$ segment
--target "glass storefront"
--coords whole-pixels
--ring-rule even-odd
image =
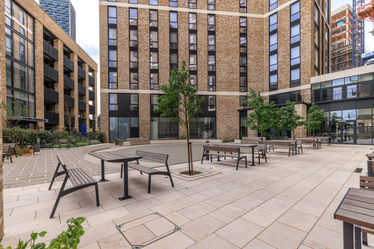
[[[192,139],[215,139],[216,137],[216,118],[214,117],[205,117],[203,118],[197,118],[197,119],[191,126],[190,130],[190,134]]]
[[[151,139],[154,140],[169,140],[178,139],[179,131],[179,125],[172,122],[171,118],[163,117],[152,117],[151,120]]]
[[[136,137],[138,137],[139,129],[139,118],[137,117],[110,117],[109,121],[110,123],[110,142],[113,142],[117,138],[121,139],[122,141],[126,141],[127,138]]]

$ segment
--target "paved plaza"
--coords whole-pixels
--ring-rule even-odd
[[[5,235],[2,242],[4,246],[16,246],[19,238],[25,240],[32,231],[48,231],[47,236],[40,241],[48,241],[67,228],[65,223],[68,218],[82,216],[86,218],[84,225],[85,233],[78,248],[89,249],[102,249],[131,248],[129,242],[133,244],[150,244],[144,248],[196,249],[201,248],[302,248],[342,248],[342,222],[333,219],[333,214],[349,187],[357,188],[359,176],[366,174],[366,154],[373,150],[372,146],[356,145],[331,145],[317,150],[305,149],[303,154],[288,157],[285,153],[270,153],[268,162],[245,168],[243,163],[235,171],[236,159],[228,159],[220,162],[195,162],[194,168],[208,170],[217,173],[197,180],[185,180],[179,177],[173,176],[175,187],[171,188],[169,179],[163,176],[153,176],[151,194],[147,193],[147,176],[135,171],[129,172],[129,192],[134,197],[121,202],[117,198],[123,196],[123,181],[119,176],[119,167],[108,165],[106,169],[108,182],[99,183],[100,206],[96,208],[94,188],[86,188],[62,198],[54,218],[48,219],[61,184],[62,177],[54,185],[51,191],[46,190],[56,163],[55,155],[60,154],[68,165],[81,167],[99,180],[100,164],[83,153],[81,148],[66,150],[45,150],[38,156],[16,159],[14,164],[5,163],[4,168],[4,197]],[[172,172],[188,168],[185,163],[171,165]],[[19,176],[15,181],[16,171],[22,173],[21,162],[25,164],[23,172],[28,177]],[[369,245],[374,246],[373,237],[369,235]],[[146,148],[154,150],[154,146],[141,146],[137,148]],[[364,168],[361,173],[354,173],[356,168]],[[34,178],[45,181],[39,185]],[[168,234],[175,227],[182,228]],[[46,166],[53,164],[52,171]]]

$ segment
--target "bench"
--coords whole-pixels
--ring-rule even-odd
[[[261,140],[261,137],[242,137],[241,143],[246,144],[259,144]],[[263,140],[266,140],[266,137],[264,137]]]
[[[69,144],[67,139],[60,139],[59,142],[59,149],[61,149],[63,144],[64,144],[68,145],[66,147],[67,149],[70,148],[70,144]]]
[[[259,144],[257,147],[258,151],[257,149],[258,158],[258,162],[260,165],[260,158],[263,157],[265,158],[265,162],[267,162],[267,154],[266,156],[267,150],[267,145],[265,144]]]
[[[280,149],[288,149],[288,155],[289,157],[292,150],[293,152],[293,146],[289,143],[280,142],[268,140],[269,141],[264,141],[264,145],[265,144],[269,146],[269,152],[272,147],[273,151],[277,148]]]
[[[10,158],[11,164],[12,162],[12,158],[10,146],[8,146],[4,145],[3,148],[3,162],[5,157]]]
[[[231,157],[236,157],[237,159],[237,163],[236,170],[238,170],[239,162],[241,159],[245,159],[245,165],[247,168],[247,157],[245,156],[241,156],[240,153],[240,148],[238,147],[218,146],[203,146],[204,148],[201,164],[203,163],[204,157],[209,156],[210,156],[211,161],[212,163],[212,157],[213,155],[218,157],[218,161],[220,156],[225,158],[226,160],[226,156]],[[226,152],[227,153],[231,153],[230,155],[226,155]],[[210,151],[215,151],[218,153],[214,153]],[[220,152],[224,152],[225,154],[220,154]],[[231,154],[233,153],[238,153],[236,154]]]
[[[46,140],[42,140],[41,148],[44,149],[47,147],[51,148],[52,150],[53,148],[53,144],[54,146],[53,140],[51,143],[47,143]]]
[[[143,145],[150,144],[150,140],[147,138],[127,138],[127,142],[130,142],[130,146],[137,145]]]
[[[368,160],[367,163],[367,168],[368,176],[370,177],[374,177],[374,161],[372,160]]]
[[[331,146],[331,137],[315,137],[319,139],[320,146],[322,143],[323,142],[327,143],[326,144]]]
[[[99,198],[98,185],[97,181],[87,174],[84,170],[80,168],[76,168],[68,169],[66,165],[62,160],[58,154],[57,158],[59,162],[55,172],[48,190],[50,190],[56,177],[60,176],[65,174],[65,178],[63,182],[58,195],[50,217],[52,219],[54,215],[61,197],[81,189],[92,186],[95,186],[96,198],[96,202],[97,206],[100,206]],[[65,188],[68,178],[73,186],[73,187],[66,189]],[[63,167],[63,171],[58,171],[61,165]]]
[[[174,187],[174,185],[170,171],[168,164],[168,159],[169,155],[167,154],[156,153],[152,152],[144,151],[137,150],[135,154],[142,157],[142,159],[144,159],[148,161],[162,163],[166,166],[166,171],[162,171],[139,164],[139,161],[135,162],[129,162],[128,165],[129,168],[140,171],[141,175],[144,174],[142,173],[148,174],[148,193],[150,193],[151,189],[151,176],[154,175],[162,175],[169,176],[172,187]],[[122,179],[124,166],[122,164],[121,169],[121,177]]]

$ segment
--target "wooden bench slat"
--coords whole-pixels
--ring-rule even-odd
[[[155,169],[144,166],[139,164],[133,163],[128,163],[128,167],[132,168],[147,174],[160,172],[162,172]]]

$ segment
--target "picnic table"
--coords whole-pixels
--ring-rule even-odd
[[[313,151],[314,149],[314,148],[318,148],[318,140],[320,139],[316,138],[296,138],[297,141],[299,141],[307,143],[313,143]]]
[[[354,249],[354,234],[356,231],[356,247],[361,248],[361,234],[353,227],[359,228],[361,227],[369,229],[374,229],[374,191],[369,191],[364,189],[360,189],[350,188],[341,202],[334,214],[335,219],[343,221],[343,243],[344,249]]]
[[[238,147],[238,148],[243,147],[252,148],[252,165],[250,166],[255,166],[254,163],[254,148],[258,146],[258,144],[247,144],[231,143],[218,143],[220,144],[216,143],[218,144],[212,144],[212,146],[223,146]],[[220,161],[219,159],[218,157],[218,161]]]
[[[98,182],[104,182],[108,181],[105,177],[105,171],[104,162],[124,163],[123,164],[123,169],[124,189],[124,196],[117,199],[121,200],[120,201],[131,198],[133,197],[128,194],[128,162],[138,160],[142,158],[141,156],[129,154],[124,153],[120,151],[112,151],[110,152],[95,152],[87,153],[90,155],[100,159],[101,161],[101,180]]]

